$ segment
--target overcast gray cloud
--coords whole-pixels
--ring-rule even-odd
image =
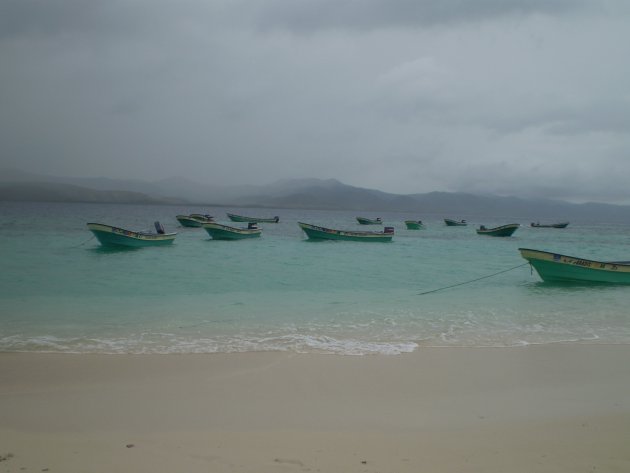
[[[627,61],[630,38],[630,11],[625,1],[482,0],[380,1],[373,0],[165,1],[6,0],[0,4],[0,156],[3,166],[61,175],[127,177],[150,179],[181,175],[212,183],[266,183],[289,177],[333,177],[350,184],[399,193],[463,191],[630,203],[625,177],[630,174],[630,66]]]

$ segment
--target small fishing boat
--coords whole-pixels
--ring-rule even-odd
[[[156,229],[155,233],[147,231],[132,231],[104,224],[96,223],[87,223],[88,228],[96,237],[102,245],[107,246],[143,247],[164,245],[173,243],[176,233],[166,233],[160,223],[156,221],[154,225]]]
[[[622,284],[630,284],[630,261],[612,262],[597,261],[527,248],[519,248],[522,257],[526,259],[544,281]]]
[[[198,228],[202,227],[203,223],[206,223],[214,221],[213,217],[209,215],[195,214],[188,215],[177,215],[176,218],[182,226],[187,227],[194,227]]]
[[[279,217],[277,216],[269,218],[265,218],[251,217],[243,216],[230,213],[227,213],[227,215],[231,221],[235,222],[268,223],[279,223]]]
[[[382,225],[383,223],[381,218],[379,217],[373,219],[362,217],[356,217],[357,220],[359,224],[364,225]]]
[[[448,226],[466,226],[467,224],[466,220],[462,220],[458,221],[450,219],[444,219],[445,224]]]
[[[236,240],[252,238],[256,238],[261,236],[261,229],[254,222],[250,222],[246,228],[238,228],[224,225],[214,222],[209,222],[202,225],[212,239],[219,240]]]
[[[479,229],[476,230],[477,234],[484,235],[499,237],[508,237],[512,235],[520,226],[517,222],[512,224],[508,224],[497,227],[491,228],[486,228],[485,226],[481,225]]]
[[[414,230],[425,229],[424,225],[421,220],[416,220],[418,221],[412,220],[406,220],[405,222],[406,228],[410,230]]]
[[[569,224],[569,222],[564,222],[548,224],[541,224],[537,221],[536,223],[532,222],[530,227],[537,228],[566,228]]]
[[[385,227],[383,232],[361,231],[353,231],[339,230],[322,227],[306,223],[298,222],[298,224],[310,240],[335,240],[352,241],[375,242],[390,242],[394,235],[394,227]]]

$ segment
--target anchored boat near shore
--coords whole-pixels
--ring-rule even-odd
[[[250,222],[247,228],[240,228],[223,225],[215,222],[203,223],[203,227],[211,237],[212,239],[219,240],[236,240],[252,238],[256,238],[261,236],[261,230],[255,223]]]
[[[520,226],[517,222],[512,224],[508,224],[497,227],[491,228],[486,228],[485,226],[481,225],[479,229],[476,230],[477,234],[484,235],[499,237],[508,237],[512,235]]]
[[[451,219],[444,219],[445,224],[448,226],[466,226],[467,224],[466,220],[461,219],[463,220],[458,221]]]
[[[356,217],[356,219],[360,225],[382,225],[383,223],[381,218],[379,217],[372,219],[364,217]]]
[[[177,215],[176,218],[182,226],[187,227],[191,227],[200,228],[205,223],[214,221],[213,217],[209,215],[195,214],[188,215]]]
[[[534,228],[566,228],[569,224],[569,222],[564,222],[549,224],[541,224],[538,222],[535,223],[533,221],[530,225]]]
[[[630,261],[611,262],[599,261],[526,248],[519,248],[522,257],[528,261],[544,281],[596,283],[623,284],[630,284]]]
[[[394,235],[394,227],[385,227],[383,232],[361,231],[351,231],[332,229],[301,222],[297,223],[310,240],[334,240],[353,241],[376,242],[390,242]]]
[[[227,213],[228,218],[233,222],[260,223],[279,223],[279,217],[277,216],[269,218],[269,217],[266,218],[252,217],[237,215],[238,214]]]
[[[165,233],[161,224],[157,220],[154,224],[156,229],[156,233],[145,231],[132,231],[104,224],[96,223],[87,223],[88,228],[96,237],[103,246],[109,246],[142,247],[172,244],[177,233]]]
[[[424,225],[421,220],[407,220],[404,222],[408,230],[414,230],[425,229]]]

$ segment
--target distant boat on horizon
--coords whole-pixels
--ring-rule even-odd
[[[192,227],[199,228],[205,223],[214,221],[213,217],[209,215],[195,214],[191,214],[187,215],[177,215],[176,218],[182,226],[187,227]]]
[[[530,225],[530,226],[536,228],[566,228],[569,224],[569,222],[564,222],[549,224],[541,224],[538,222],[534,223],[533,221]]]
[[[466,226],[467,224],[466,220],[462,220],[464,219],[458,221],[451,219],[444,219],[445,224],[448,226]]]
[[[360,225],[382,225],[383,223],[381,218],[379,217],[372,219],[364,217],[356,217],[356,219]]]
[[[408,230],[414,230],[425,229],[424,225],[421,220],[407,220],[404,222]]]
[[[247,228],[241,228],[233,227],[213,222],[209,222],[202,225],[212,239],[219,240],[236,240],[252,238],[256,238],[261,236],[261,229],[253,222],[249,222]]]
[[[279,223],[279,217],[277,216],[269,218],[269,217],[264,218],[254,217],[243,216],[230,213],[226,213],[229,219],[234,222],[269,223]]]
[[[481,235],[485,235],[497,237],[508,237],[512,235],[521,225],[517,223],[513,223],[491,228],[487,228],[482,224],[479,229],[476,230],[477,234]]]
[[[332,229],[301,222],[297,223],[310,240],[334,240],[351,241],[374,242],[391,242],[395,231],[393,227],[385,227],[383,232],[363,231],[352,231]]]

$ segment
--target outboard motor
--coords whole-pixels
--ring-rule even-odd
[[[394,227],[385,227],[384,229],[384,233],[387,234],[394,234]]]
[[[279,222],[279,216],[275,216],[274,219],[276,224],[277,223]]]
[[[156,231],[159,234],[165,234],[165,231],[163,227],[159,221],[155,221],[154,224]]]

